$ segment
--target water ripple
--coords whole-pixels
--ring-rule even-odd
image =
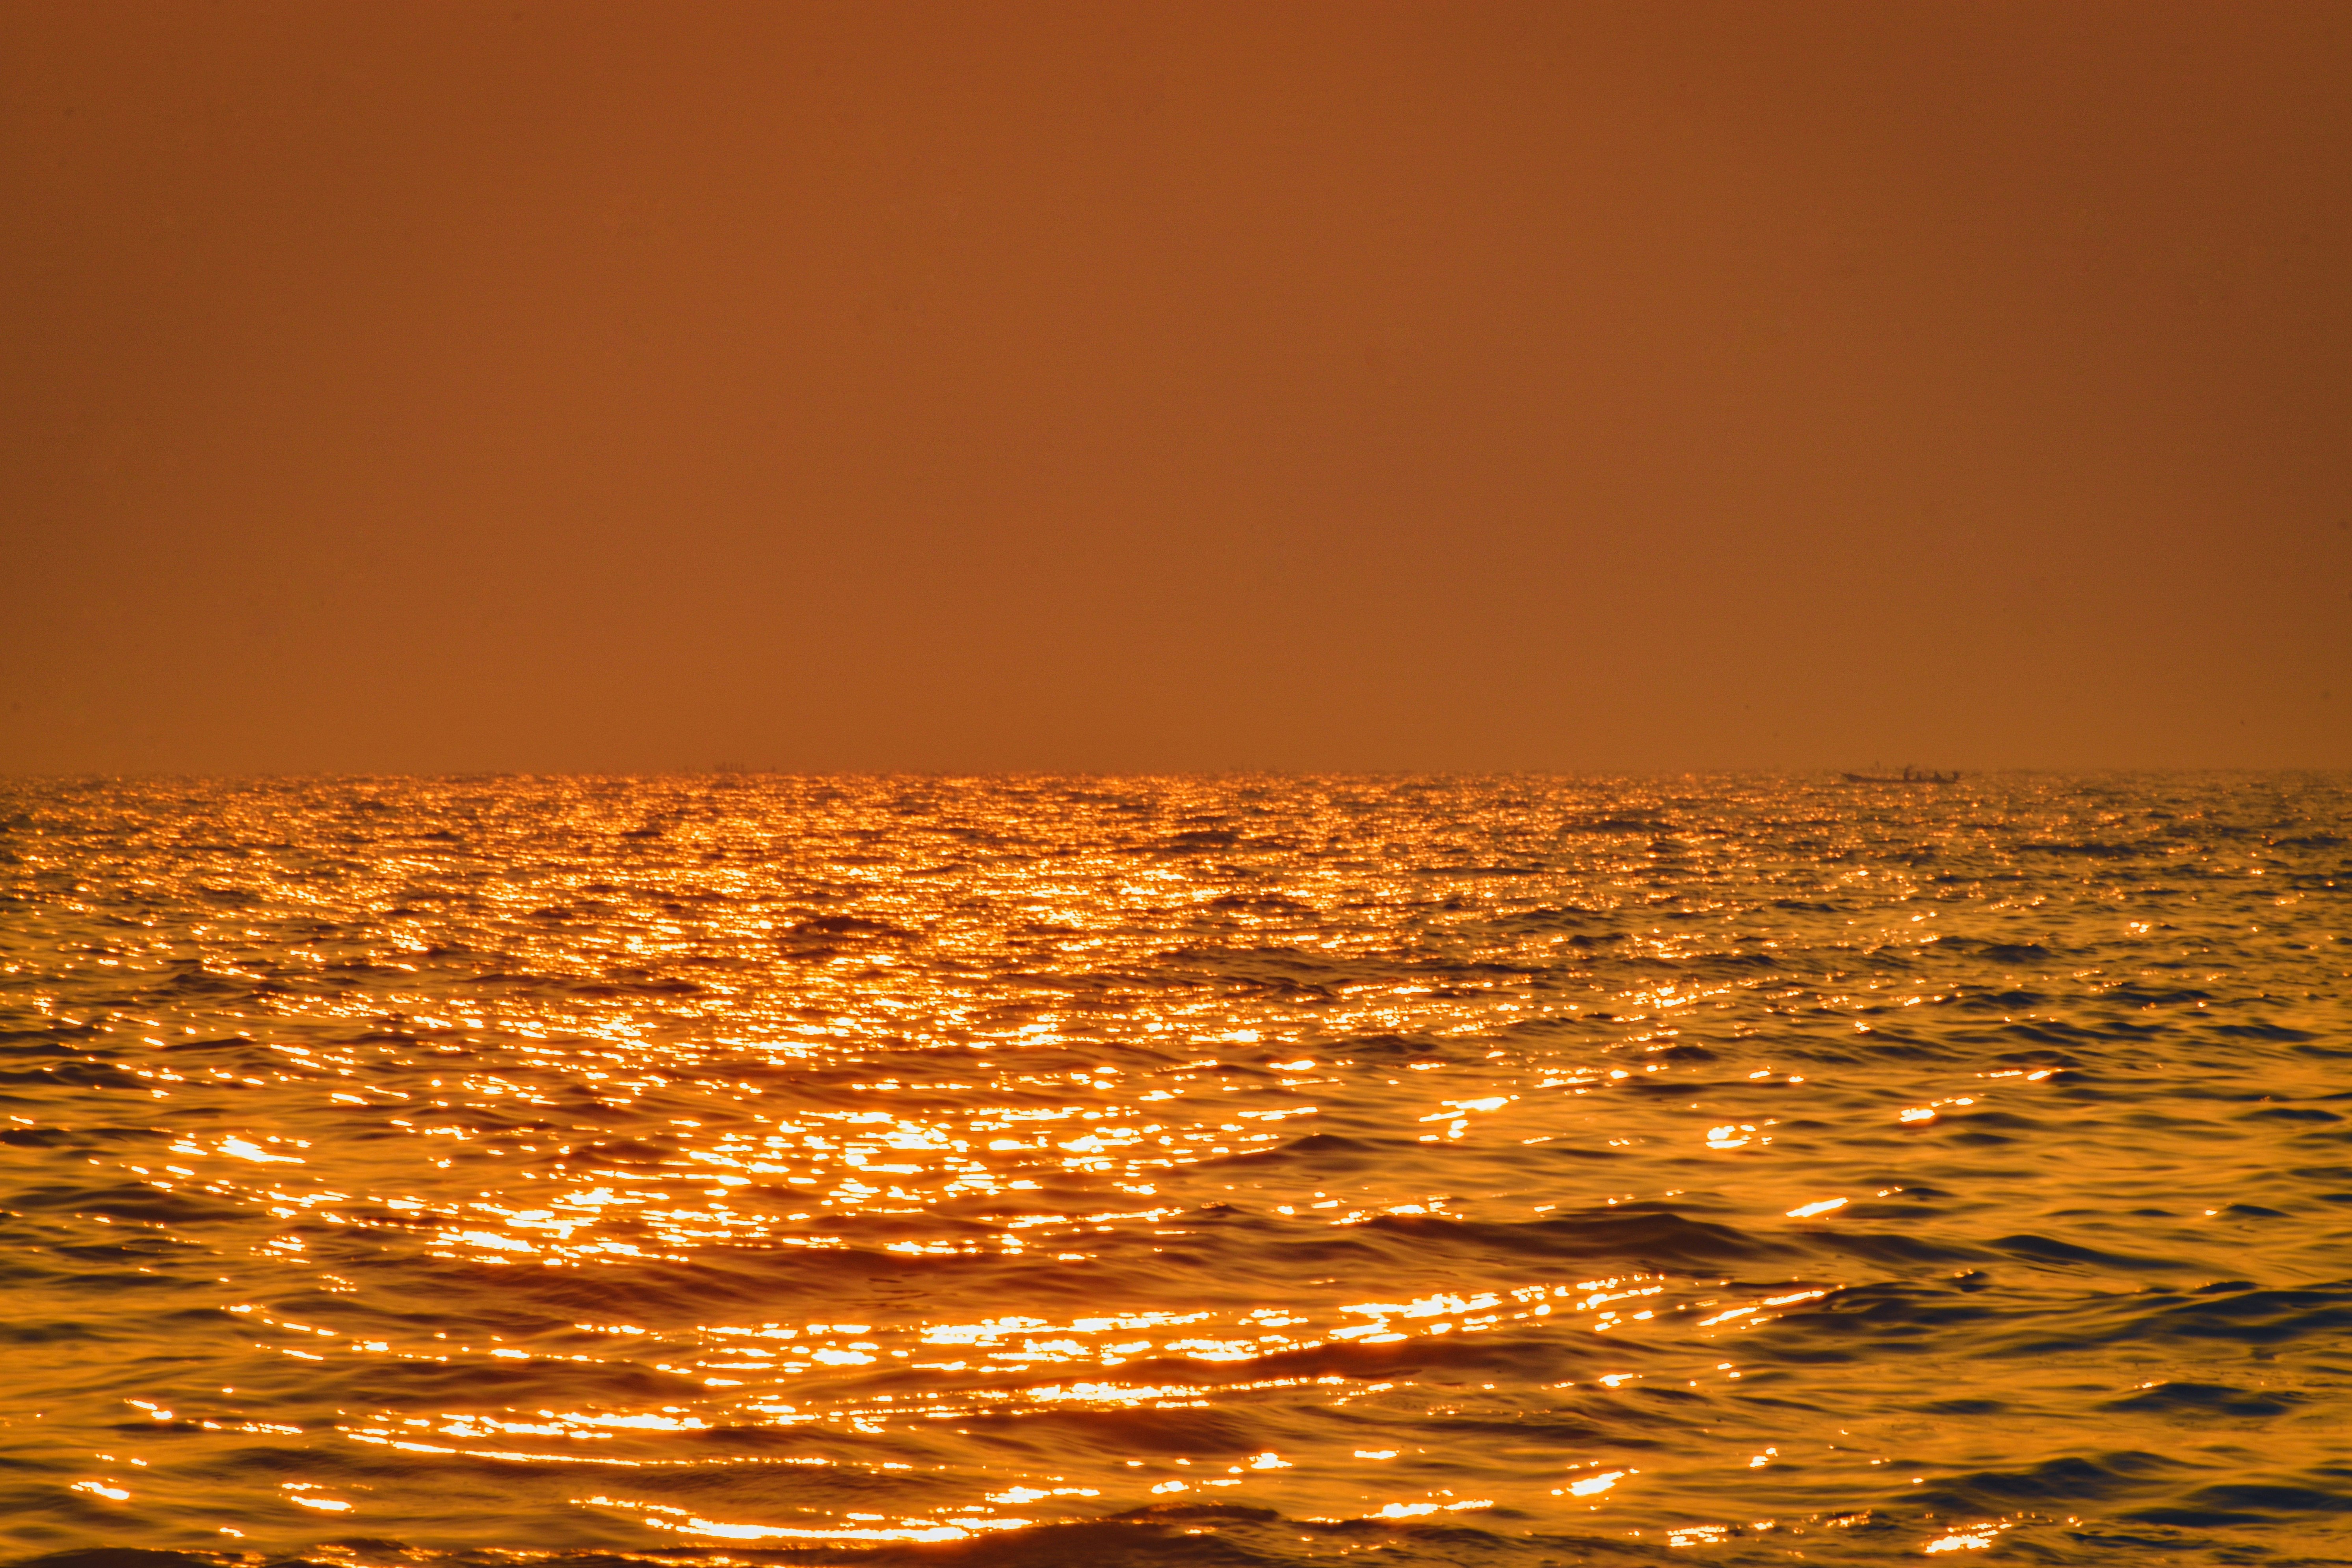
[[[0,1409],[0,1547],[93,1568],[130,1547],[203,1561],[689,1557],[723,1561],[1286,1563],[1365,1553],[1429,1563],[1879,1562],[1975,1552],[2048,1562],[2328,1563],[2352,1557],[2350,1031],[2343,1016],[2346,782],[2321,776],[1998,777],[1905,790],[1774,780],[715,778],[17,782],[0,789],[0,1252],[10,1378]]]

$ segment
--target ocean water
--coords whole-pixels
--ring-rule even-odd
[[[555,1559],[1031,1564],[1999,1563],[2345,1563],[2352,1547],[2352,1022],[2346,1016],[2352,781],[2331,775],[2014,776],[1906,788],[1778,778],[351,779],[0,784],[0,1560],[128,1547],[216,1561],[437,1564]]]

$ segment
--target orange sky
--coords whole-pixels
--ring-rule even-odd
[[[1559,768],[2352,763],[2352,8],[2195,4],[892,5],[14,4],[0,11],[0,770],[654,769],[738,762],[803,769]]]

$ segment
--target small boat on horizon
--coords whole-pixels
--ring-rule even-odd
[[[1879,775],[1843,773],[1842,777],[1847,784],[1939,784],[1958,782],[1961,775],[1957,770],[1947,773],[1916,770],[1907,764],[1899,775]]]

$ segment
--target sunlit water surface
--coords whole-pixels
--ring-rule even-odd
[[[2352,1559],[2352,1034],[2346,1022],[2347,782],[2339,777],[1990,777],[1915,789],[1780,780],[814,780],[718,778],[149,782],[0,785],[1,1549],[14,1558],[104,1545],[380,1564],[522,1554],[663,1553],[738,1561],[1254,1563],[1346,1558],[1433,1563],[2035,1562],[2341,1563]]]

